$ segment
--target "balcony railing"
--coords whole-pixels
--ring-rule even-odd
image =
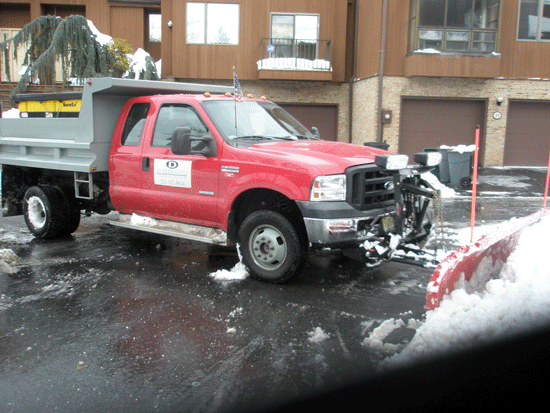
[[[331,40],[267,38],[261,38],[261,54],[258,63],[258,70],[298,70],[309,71],[313,70],[326,71],[332,71],[331,58]]]

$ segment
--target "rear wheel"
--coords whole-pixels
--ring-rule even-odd
[[[80,219],[80,213],[78,210],[78,216],[71,210],[64,194],[59,188],[52,186],[35,186],[28,189],[24,197],[23,204],[23,213],[25,221],[30,232],[35,236],[39,238],[49,239],[67,235],[75,231]]]
[[[251,276],[260,280],[275,283],[283,283],[295,277],[301,270],[307,257],[307,246],[291,221],[281,214],[270,210],[260,210],[252,213],[245,219],[239,230],[238,240],[243,261]]]

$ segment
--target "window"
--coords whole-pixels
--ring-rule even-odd
[[[319,16],[311,14],[277,14],[275,13],[271,15],[271,44],[275,46],[276,51],[274,57],[295,57],[313,60],[317,58],[318,29],[319,27]]]
[[[138,146],[140,143],[146,119],[150,106],[148,103],[136,103],[131,108],[128,114],[123,130],[121,140],[121,145],[126,146]]]
[[[186,126],[191,129],[191,135],[195,137],[200,137],[205,135],[208,131],[199,116],[192,107],[180,104],[168,104],[162,106],[159,111],[153,136],[152,146],[159,147],[170,147],[172,135],[176,128]]]
[[[153,42],[156,43],[161,42],[161,14],[156,14],[150,13],[152,14],[148,14],[149,32],[149,42]]]
[[[210,100],[202,103],[204,108],[226,141],[231,142],[236,145],[249,146],[262,141],[283,140],[316,139],[308,130],[289,114],[277,105],[268,102],[244,101],[237,104],[229,100]]]
[[[427,50],[439,52],[480,53],[491,53],[496,51],[500,0],[412,0],[409,21],[409,51]]]
[[[223,3],[188,2],[186,9],[186,40],[187,44],[235,45],[239,44],[239,4]]]
[[[538,41],[545,40],[550,40],[550,0],[521,0],[519,9],[518,28],[518,39],[523,40],[534,40]]]

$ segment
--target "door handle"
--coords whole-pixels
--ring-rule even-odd
[[[143,157],[142,160],[142,171],[145,172],[149,172],[150,170],[150,158],[148,157]]]

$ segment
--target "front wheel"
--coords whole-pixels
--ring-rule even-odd
[[[307,257],[307,247],[295,226],[283,215],[277,212],[269,210],[261,210],[254,212],[247,217],[240,227],[238,237],[239,247],[243,262],[247,268],[251,276],[260,280],[275,283],[284,283],[296,276],[301,270]]]

